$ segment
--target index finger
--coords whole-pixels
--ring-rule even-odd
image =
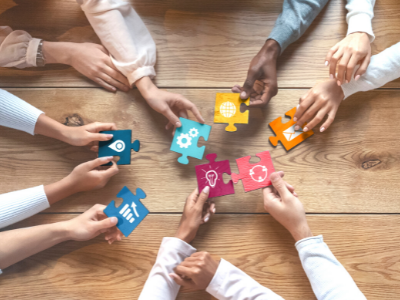
[[[325,59],[325,65],[328,66],[333,55],[335,54],[339,47],[339,43],[338,43],[329,50]]]
[[[207,200],[209,195],[210,187],[208,186],[206,186],[202,191],[198,197],[196,201],[196,205],[200,207],[201,208],[203,208],[204,205]]]
[[[112,166],[106,170],[102,171],[106,178],[110,178],[115,175],[119,172],[119,169],[115,161],[111,160]]]
[[[115,123],[98,123],[96,126],[96,130],[97,132],[104,131],[117,130],[117,127]]]
[[[299,101],[300,103],[297,108],[293,118],[293,121],[296,122],[302,117],[305,112],[312,104],[314,99],[314,96],[311,92],[310,94],[311,89],[310,89],[305,96],[302,96]]]
[[[197,106],[188,100],[186,101],[190,102],[190,105],[188,105],[187,109],[189,109],[194,115],[199,122],[200,120],[200,123],[205,123],[205,121],[197,107]]]

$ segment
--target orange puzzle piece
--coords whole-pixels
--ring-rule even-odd
[[[296,112],[297,108],[295,107],[284,114],[292,119],[286,123],[282,123],[282,117],[279,117],[273,121],[269,123],[270,127],[276,135],[269,137],[269,140],[273,146],[277,146],[279,140],[284,147],[288,151],[315,133],[311,130],[304,132],[301,127],[299,130],[294,130],[295,124],[296,122],[293,121],[293,118]],[[304,123],[303,127],[306,125]]]
[[[244,100],[240,99],[240,94],[236,93],[217,93],[216,98],[214,118],[214,123],[230,123],[225,129],[226,131],[233,132],[238,129],[233,124],[248,124],[249,118],[249,111],[241,112],[240,109],[241,104],[244,103],[248,106],[250,102],[250,99]]]

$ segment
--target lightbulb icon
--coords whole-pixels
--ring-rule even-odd
[[[124,141],[120,140],[118,140],[114,142],[108,146],[108,147],[117,152],[121,152],[125,149],[125,145]]]
[[[206,171],[205,177],[207,180],[210,186],[213,188],[216,186],[217,178],[218,180],[218,175],[216,171],[215,170],[211,170],[207,172]]]

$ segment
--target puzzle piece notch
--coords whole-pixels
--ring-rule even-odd
[[[273,121],[268,124],[276,136],[269,137],[269,141],[273,146],[277,146],[279,140],[284,147],[288,151],[302,142],[306,139],[314,134],[314,133],[311,129],[306,132],[302,130],[293,130],[296,123],[293,119],[297,109],[296,107],[292,108],[292,109],[285,113],[285,115],[291,118],[288,122],[282,124],[282,117],[279,117]],[[302,126],[304,127],[307,123]]]
[[[117,195],[118,198],[122,198],[123,200],[122,204],[117,208],[113,199],[108,206],[104,209],[104,213],[109,217],[117,217],[118,221],[117,226],[122,233],[123,233],[125,237],[128,237],[131,233],[149,213],[146,207],[141,203],[140,199],[146,198],[146,194],[142,189],[138,188],[136,190],[136,194],[134,194],[125,186]]]
[[[228,123],[228,126],[224,129],[229,132],[234,132],[238,130],[234,124],[248,124],[249,120],[249,111],[241,112],[241,106],[244,102],[248,107],[250,103],[250,98],[243,100],[240,98],[240,94],[236,93],[217,93],[216,96],[215,108],[214,117],[214,123]]]
[[[208,140],[211,129],[211,126],[186,119],[181,117],[180,120],[182,126],[176,129],[174,137],[171,146],[170,150],[179,153],[183,155],[178,158],[178,162],[182,164],[189,164],[188,156],[196,158],[202,160],[206,146],[198,147],[197,146],[198,141],[201,136],[206,141]]]
[[[250,164],[251,155],[237,159],[236,160],[240,174],[232,173],[232,179],[235,184],[240,180],[242,180],[243,185],[246,193],[247,192],[261,188],[271,185],[271,182],[269,178],[271,174],[275,171],[269,151],[264,151],[255,155],[261,159],[258,163]]]
[[[210,188],[209,198],[233,194],[234,194],[234,189],[232,180],[225,184],[223,180],[223,174],[225,173],[231,176],[231,171],[230,167],[229,160],[215,161],[217,157],[217,153],[212,153],[205,156],[209,163],[207,164],[199,165],[195,167],[197,180],[198,184],[198,188],[200,192],[207,186],[211,187]]]
[[[108,141],[99,141],[99,148],[98,157],[113,156],[119,156],[120,160],[117,163],[117,165],[122,165],[131,164],[131,148],[137,153],[140,149],[140,140],[135,140],[132,144],[132,130],[118,130],[114,131],[102,131],[99,133],[108,134],[113,134],[113,138]],[[104,165],[112,165],[111,161],[110,163]]]

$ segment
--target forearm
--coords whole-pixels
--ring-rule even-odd
[[[3,269],[20,261],[28,257],[69,239],[65,224],[62,222],[58,223],[50,224],[1,232],[0,233],[0,269]]]
[[[43,114],[41,115],[40,115],[36,123],[34,134],[38,134],[52,138],[68,143],[67,133],[69,129],[69,127],[62,124],[58,122]]]
[[[44,186],[44,190],[48,200],[49,204],[51,205],[55,203],[76,193],[77,192],[69,176],[68,176],[57,182]]]
[[[318,236],[316,237],[308,238],[301,240],[296,243],[296,247],[299,253],[300,260],[310,282],[313,290],[318,300],[364,300],[366,299],[349,274],[332,253],[324,242],[322,236]]]
[[[279,44],[281,49],[281,53],[285,50],[287,46],[299,39],[304,33],[329,0],[304,0],[300,1],[296,0],[284,0],[282,13],[280,14],[268,39],[275,39]]]

